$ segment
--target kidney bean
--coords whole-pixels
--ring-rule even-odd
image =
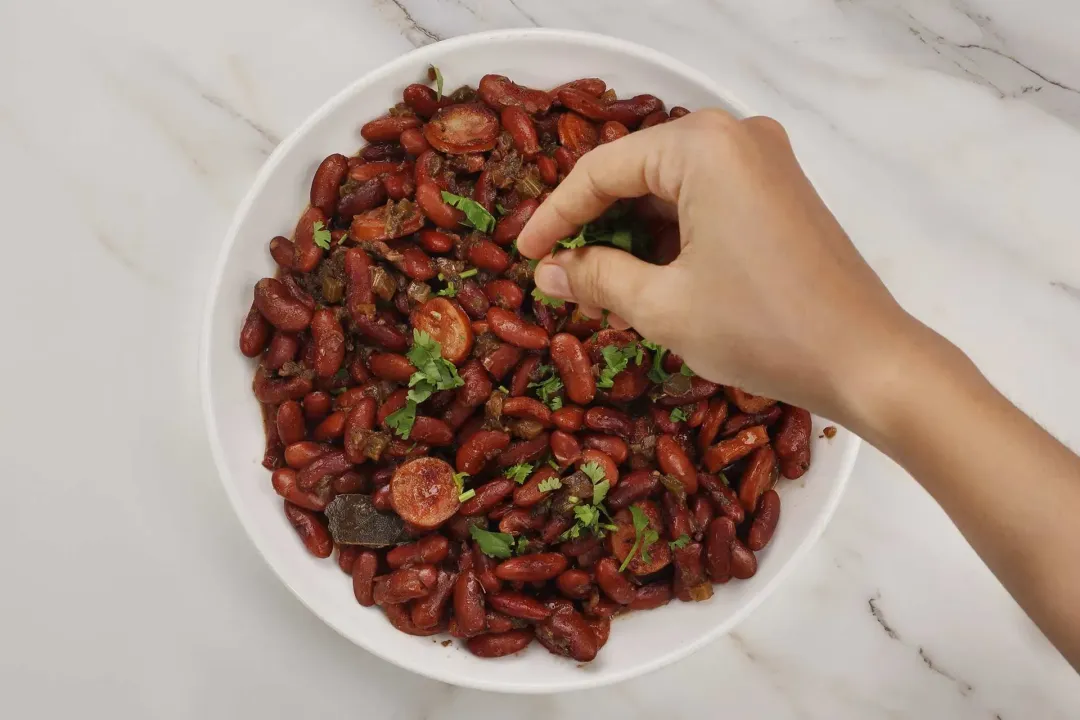
[[[513,499],[514,505],[524,508],[532,507],[545,498],[546,494],[541,493],[538,486],[542,482],[558,475],[559,473],[546,465],[535,470],[528,480],[514,490]]]
[[[353,317],[353,328],[373,342],[393,352],[405,352],[409,346],[408,338],[393,322],[390,315],[382,313],[373,317]]]
[[[313,439],[317,441],[328,441],[340,438],[343,434],[347,416],[343,411],[337,411],[329,415],[316,426],[312,433]]]
[[[362,547],[353,545],[342,545],[338,547],[337,561],[340,569],[346,574],[351,576],[357,559],[363,549]]]
[[[668,535],[672,538],[688,537],[692,536],[694,531],[693,518],[687,505],[685,496],[676,496],[673,492],[668,492],[663,495],[662,500]]]
[[[470,263],[482,270],[497,274],[505,272],[511,266],[511,258],[504,250],[492,241],[480,238],[468,248],[468,258]]]
[[[747,537],[747,545],[750,550],[757,551],[764,549],[771,539],[779,520],[781,506],[779,495],[772,488],[762,494],[761,498]]]
[[[596,382],[592,372],[590,359],[580,340],[568,333],[560,333],[551,338],[551,361],[556,368],[565,387],[569,400],[585,406],[593,401],[596,391]],[[601,408],[592,408],[588,412],[593,412]],[[587,416],[583,422],[589,423]],[[619,412],[612,410],[613,414]]]
[[[557,463],[562,467],[565,468],[577,462],[581,457],[581,447],[579,442],[573,435],[557,430],[551,434],[549,442],[552,454]]]
[[[412,621],[408,603],[386,605],[382,607],[383,611],[387,618],[394,628],[403,633],[411,635],[424,637],[433,635],[443,632],[443,628],[439,626],[425,629],[417,627]]]
[[[344,257],[344,268],[347,278],[346,307],[354,323],[362,319],[374,318],[375,313],[375,300],[372,282],[371,271],[373,266],[371,258],[363,249],[353,247],[347,250]]]
[[[287,332],[298,332],[307,328],[312,321],[313,312],[301,302],[295,299],[281,281],[271,278],[265,278],[256,283],[254,304],[264,318],[274,327]]]
[[[415,420],[409,437],[410,441],[424,444],[430,446],[447,446],[453,443],[453,431],[448,424],[439,419],[425,416],[417,416]]]
[[[360,132],[362,137],[370,143],[397,142],[404,131],[410,128],[418,128],[422,125],[421,119],[413,115],[403,115],[391,116],[387,115],[370,121],[363,125]]]
[[[677,119],[686,115],[690,114],[690,111],[684,107],[680,106],[673,106],[670,110],[669,116],[671,120]]]
[[[733,538],[730,545],[731,557],[731,576],[740,579],[747,579],[756,574],[757,568],[757,559],[753,552],[748,548],[737,538]]]
[[[677,477],[688,495],[696,492],[698,487],[697,472],[692,461],[672,435],[665,434],[657,437],[656,458],[662,472]]]
[[[650,583],[636,588],[635,597],[627,606],[632,610],[648,610],[660,607],[669,603],[673,595],[671,584],[666,583]]]
[[[703,545],[695,542],[674,550],[675,573],[673,585],[673,590],[676,597],[685,602],[698,602],[706,600],[712,597],[713,591],[712,585],[706,577],[703,559]]]
[[[399,138],[399,142],[405,150],[407,154],[417,157],[431,148],[423,133],[419,128],[408,128],[402,132]]]
[[[599,135],[597,129],[586,119],[574,112],[567,112],[560,115],[558,119],[558,133],[560,144],[565,147],[574,155],[579,157],[595,147],[598,143]]]
[[[456,513],[459,507],[457,484],[453,478],[453,468],[446,462],[436,458],[420,457],[406,462],[395,471],[390,484],[392,505],[395,512],[405,521],[421,528],[432,529],[440,525]]]
[[[593,448],[589,448],[582,451],[581,456],[577,462],[578,469],[587,464],[594,463],[599,466],[602,470],[612,489],[617,485],[619,478],[619,473],[616,464],[612,458],[603,451]]]
[[[460,505],[459,513],[463,515],[478,515],[487,514],[497,505],[512,494],[516,486],[514,481],[504,478],[498,478],[475,488],[476,495]]]
[[[337,450],[328,450],[306,464],[300,471],[297,478],[297,485],[304,490],[310,490],[328,476],[332,478],[345,472],[352,468],[352,463],[348,460],[343,451]]]
[[[374,606],[374,578],[378,568],[378,558],[374,551],[368,550],[362,550],[356,558],[353,564],[351,573],[352,577],[354,596],[359,604],[366,607]]]
[[[776,404],[775,400],[761,396],[755,396],[732,386],[725,386],[724,391],[729,400],[743,413],[754,414],[762,412]]]
[[[311,332],[311,341],[315,347],[313,367],[317,376],[323,378],[329,378],[336,374],[343,362],[345,351],[345,340],[344,331],[334,312],[326,307],[316,311],[313,315],[310,322]]]
[[[551,105],[552,99],[546,92],[525,87],[512,82],[509,78],[501,75],[489,74],[483,77],[478,86],[478,92],[482,100],[488,105],[494,108],[500,109],[513,106],[522,108],[529,115],[547,112]]]
[[[497,562],[489,556],[483,553],[478,545],[472,546],[471,556],[472,566],[485,593],[490,594],[498,592],[502,589],[502,580],[494,573]]]
[[[518,592],[510,591],[503,591],[488,595],[487,600],[492,608],[509,616],[534,621],[540,621],[552,615],[551,610],[539,601],[532,597]]]
[[[428,142],[434,149],[447,154],[460,155],[491,150],[494,146],[500,129],[498,117],[488,108],[480,104],[461,104],[441,107],[423,127],[424,135]]]
[[[708,526],[714,518],[716,513],[715,509],[712,503],[706,496],[699,494],[691,498],[689,502],[691,512],[693,520],[693,530],[692,537],[700,539]]]
[[[400,383],[407,383],[416,370],[415,366],[403,355],[392,353],[373,353],[368,360],[368,365],[372,374],[379,378]]]
[[[426,564],[437,565],[447,558],[450,549],[449,542],[444,536],[437,534],[426,535],[415,542],[397,546],[389,551],[386,556],[386,561],[390,568],[395,569],[415,564]]]
[[[242,326],[239,338],[239,346],[242,353],[248,357],[256,357],[262,353],[270,339],[272,328],[270,323],[259,310],[254,300]]]
[[[369,493],[371,489],[370,479],[367,475],[352,471],[347,471],[333,480],[331,486],[335,494]]]
[[[527,418],[535,420],[546,427],[551,425],[551,412],[548,407],[535,398],[522,396],[508,398],[503,402],[502,411],[503,416],[519,418]]]
[[[284,458],[287,465],[292,468],[299,470],[304,468],[314,460],[329,450],[329,446],[319,444],[312,441],[301,441],[286,446],[284,450]]]
[[[676,394],[665,394],[656,399],[656,404],[666,407],[672,407],[692,404],[704,399],[708,399],[719,391],[721,386],[706,380],[698,376],[694,376],[690,380],[689,388],[684,392]]]
[[[459,573],[453,592],[453,601],[454,615],[459,631],[465,636],[477,635],[485,630],[485,612],[484,589],[479,580],[475,571],[470,568]]]
[[[775,452],[770,446],[766,445],[754,451],[750,458],[741,478],[738,495],[740,503],[747,514],[753,514],[756,508],[761,495],[775,484],[777,477],[777,465]]]
[[[278,408],[275,419],[278,436],[286,446],[296,443],[304,439],[306,429],[302,410],[300,404],[294,400],[290,400],[281,404]]]
[[[660,486],[660,474],[652,470],[643,469],[632,471],[622,478],[618,485],[612,488],[605,501],[608,508],[614,511],[622,510],[656,492]]]
[[[572,599],[583,599],[588,597],[594,587],[589,573],[580,569],[570,569],[562,572],[556,579],[556,586],[561,593],[565,596]]]
[[[572,405],[566,405],[552,413],[552,421],[558,429],[568,433],[576,432],[582,428],[584,423],[584,408]]]
[[[422,229],[425,217],[415,205],[408,201],[400,201],[394,211],[395,217],[399,217],[400,221],[388,223],[391,203],[353,216],[349,229],[349,235],[355,242],[390,240],[406,236]]]
[[[508,656],[523,650],[532,642],[534,635],[532,629],[515,629],[499,633],[485,633],[468,639],[466,645],[470,652],[479,657],[486,658],[495,658]]]
[[[332,154],[324,159],[316,171],[313,178],[310,191],[310,201],[311,205],[321,210],[324,215],[328,217],[334,214],[338,202],[339,188],[348,170],[348,161],[346,157],[340,154]]]
[[[668,113],[663,110],[658,110],[646,116],[641,122],[640,129],[646,129],[655,125],[662,124],[668,120]]]
[[[284,505],[285,514],[288,520],[300,537],[306,549],[313,555],[320,558],[328,558],[332,553],[334,544],[327,529],[320,521],[316,513],[285,500]]]
[[[433,183],[424,183],[418,186],[415,193],[416,201],[422,213],[437,226],[443,229],[452,230],[461,227],[465,220],[464,212],[452,206],[443,200],[440,188]]]
[[[488,609],[485,615],[485,626],[487,631],[493,633],[507,632],[514,629],[522,629],[525,624],[520,619],[512,618],[502,613]]]
[[[558,553],[546,552],[530,554],[505,560],[495,568],[496,576],[505,581],[531,582],[544,581],[553,579],[565,570],[568,562],[565,556]]]
[[[407,169],[399,172],[381,176],[380,181],[384,188],[388,197],[394,201],[400,201],[414,196],[416,188],[411,169]]]
[[[271,256],[281,269],[285,271],[289,271],[293,270],[293,260],[295,252],[295,246],[291,241],[282,236],[276,236],[269,242],[269,248]]]
[[[608,407],[597,406],[588,409],[584,415],[584,422],[587,427],[598,432],[611,435],[617,435],[625,438],[629,437],[633,429],[633,422],[629,416],[618,410]]]
[[[416,83],[407,86],[403,92],[403,101],[408,106],[418,115],[426,119],[431,117],[439,109],[441,102],[437,98],[437,93],[428,86]]]
[[[543,328],[526,322],[516,315],[499,307],[493,307],[488,309],[487,320],[494,334],[507,343],[528,350],[542,350],[548,346],[548,337]]]
[[[509,505],[503,505],[508,510],[499,520],[499,532],[517,536],[527,532],[541,530],[546,521],[546,517],[541,514],[535,513],[525,508],[513,508]],[[492,517],[494,513],[488,516]]]
[[[309,421],[315,422],[320,421],[330,413],[333,403],[332,397],[325,391],[320,390],[306,394],[302,403],[305,416]]]
[[[294,360],[299,350],[299,340],[295,334],[274,330],[267,349],[262,361],[263,366],[272,370],[278,370],[287,363]]]
[[[555,612],[534,627],[538,641],[554,654],[569,657],[579,662],[588,662],[595,658],[598,650],[597,637],[582,615],[575,610],[570,609],[560,612]]]
[[[293,240],[294,252],[292,264],[293,269],[305,273],[313,271],[323,257],[323,249],[314,243],[314,234],[316,225],[326,228],[327,215],[318,207],[309,207],[301,216],[295,229]]]
[[[549,449],[549,437],[547,433],[541,433],[532,439],[513,443],[498,456],[496,463],[499,468],[506,468],[521,463],[537,463],[540,459]]]
[[[575,165],[578,158],[575,154],[565,147],[560,146],[554,150],[552,156],[556,162],[560,173],[564,176],[569,175]]]
[[[405,169],[406,165],[395,160],[387,160],[383,159],[352,166],[348,173],[348,179],[356,183],[366,183],[373,179],[379,179],[388,174],[400,171]],[[377,148],[380,146],[373,146]]]
[[[509,311],[514,311],[521,307],[524,300],[524,293],[517,284],[509,280],[500,278],[490,281],[483,286],[483,291],[489,302]]]
[[[707,573],[713,582],[720,583],[727,582],[731,575],[732,552],[731,547],[732,542],[735,538],[736,528],[735,524],[730,517],[718,517],[711,522],[707,529],[705,536],[705,565]]]
[[[572,518],[567,515],[559,515],[550,518],[541,531],[541,540],[546,546],[555,543],[563,533],[571,527],[574,523]]]
[[[709,401],[707,410],[699,428],[697,440],[699,452],[705,453],[715,440],[728,414],[728,406],[725,400],[717,397]]]
[[[734,490],[713,475],[699,472],[698,480],[701,487],[707,494],[712,502],[717,512],[729,518],[737,525],[741,524],[745,518],[745,513]]]
[[[783,412],[781,406],[777,403],[764,412],[751,415],[743,413],[737,413],[726,420],[721,428],[720,435],[726,437],[733,435],[746,428],[757,425],[770,426],[780,419]]]
[[[541,360],[539,356],[533,355],[527,355],[517,367],[512,378],[510,385],[510,393],[511,397],[520,397],[526,395],[530,383],[536,381],[538,378],[534,376],[536,370],[541,364]]]
[[[400,568],[386,575],[376,577],[374,583],[374,599],[376,604],[381,606],[404,603],[410,600],[428,596],[435,588],[438,578],[438,570],[432,565],[418,565],[410,567]]]
[[[565,107],[594,121],[616,120],[628,128],[636,128],[646,116],[663,108],[663,103],[657,98],[651,95],[639,95],[627,100],[618,100],[605,104],[595,97],[576,89],[563,89],[558,94],[558,99]]]
[[[679,432],[683,426],[682,422],[678,422],[670,418],[670,412],[665,408],[653,405],[649,408],[650,416],[657,430],[663,433],[674,435]]]
[[[537,199],[525,198],[520,201],[510,212],[498,219],[491,237],[494,242],[503,246],[510,245],[518,236],[540,204]]]
[[[614,141],[629,134],[629,130],[620,122],[611,120],[604,122],[599,131],[598,138],[599,145]]]
[[[408,389],[402,388],[395,391],[388,396],[379,407],[376,416],[376,421],[379,426],[388,431],[393,429],[386,423],[389,416],[401,409],[407,404]]]
[[[293,504],[305,509],[319,512],[323,510],[332,498],[332,491],[328,482],[321,483],[309,491],[300,490],[296,484],[297,474],[296,470],[286,467],[275,469],[272,475],[272,484],[276,493]]]
[[[511,136],[514,146],[520,155],[527,160],[533,159],[540,151],[539,141],[535,126],[529,114],[519,106],[507,106],[502,109],[500,116],[502,126]]]
[[[335,209],[336,217],[345,222],[350,222],[354,217],[375,209],[384,204],[387,199],[387,193],[380,177],[372,177],[362,182],[340,198]]]
[[[434,628],[440,625],[446,607],[455,587],[457,575],[439,569],[434,589],[426,597],[418,599],[411,605],[411,621],[416,628],[426,629]]]
[[[788,479],[800,478],[810,466],[810,438],[812,427],[811,415],[807,410],[793,406],[785,406],[780,422],[775,434],[773,444],[779,464],[781,474]]]
[[[755,426],[741,431],[731,438],[723,440],[705,451],[703,458],[706,469],[710,472],[715,472],[729,465],[751,453],[756,449],[767,444],[769,440],[764,426]]]
[[[536,164],[542,181],[549,186],[555,186],[558,182],[558,166],[555,160],[551,157],[539,154],[536,158]]]
[[[617,436],[598,434],[590,434],[583,437],[583,446],[587,449],[591,449],[600,451],[609,456],[616,465],[621,465],[626,462],[629,456],[629,448],[626,442]]]
[[[548,92],[553,102],[557,102],[559,92],[565,89],[573,89],[598,97],[602,95],[607,88],[605,81],[598,78],[583,78],[571,81],[558,86]]]
[[[275,380],[271,380],[265,369],[257,368],[253,382],[253,391],[258,401],[265,404],[274,405],[287,401],[301,398],[311,391],[313,384],[311,379],[303,375],[299,375]]]
[[[598,591],[594,591],[587,600],[583,604],[583,613],[589,617],[610,619],[624,609],[622,605],[602,596]]]
[[[598,561],[594,566],[593,572],[597,583],[602,591],[613,601],[623,605],[631,603],[636,598],[636,588],[628,579],[619,572],[618,564],[612,557],[605,557]]]
[[[464,472],[470,475],[477,475],[488,461],[498,456],[510,444],[510,437],[505,432],[481,430],[465,441],[457,451],[456,460],[456,467],[459,472]]]

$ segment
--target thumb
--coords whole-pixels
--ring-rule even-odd
[[[543,260],[535,269],[534,280],[542,292],[554,298],[572,301],[584,306],[597,307],[609,310],[636,327],[643,309],[649,306],[648,298],[654,294],[667,268],[649,264],[622,250],[604,246],[593,246],[575,250],[564,251]]]

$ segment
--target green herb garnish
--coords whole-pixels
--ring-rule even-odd
[[[406,356],[418,370],[410,378],[406,406],[388,416],[386,422],[402,439],[408,439],[416,416],[417,405],[426,400],[437,390],[453,389],[464,384],[453,364],[443,358],[441,354],[441,344],[425,332],[414,328],[413,334],[414,342]]]
[[[690,419],[683,407],[674,407],[669,416],[670,420],[673,422],[684,422]]]
[[[528,463],[520,463],[510,467],[504,471],[504,476],[514,481],[519,485],[524,483],[533,471],[533,465]]]
[[[465,224],[485,233],[490,233],[496,223],[495,218],[480,204],[469,198],[442,191],[441,196],[444,201],[454,207],[463,211],[467,220]]]
[[[619,569],[621,571],[625,570],[635,555],[640,552],[642,559],[646,562],[650,562],[650,557],[648,553],[648,548],[659,539],[658,533],[650,527],[649,519],[643,511],[636,505],[632,505],[630,509],[635,535],[635,540]]]
[[[476,495],[475,489],[469,489],[469,490],[460,494],[458,498],[459,502],[463,503],[472,498]]]
[[[562,300],[550,297],[541,291],[538,287],[534,287],[531,293],[532,298],[539,303],[556,308],[561,307],[566,303]]]
[[[470,534],[481,551],[488,556],[503,559],[511,558],[514,539],[510,534],[489,531],[477,525],[471,525],[469,529]]]
[[[680,369],[680,374],[687,377],[694,377],[695,374],[684,361]]]
[[[544,493],[550,492],[558,489],[563,486],[559,477],[554,476],[540,482],[538,486],[539,492]]]
[[[549,365],[540,365],[536,371],[542,379],[529,384],[528,388],[536,388],[538,398],[553,410],[559,410],[562,406],[562,399],[559,394],[563,388],[563,383],[553,367]]]
[[[612,345],[604,346],[601,351],[606,366],[601,369],[597,386],[603,388],[612,388],[614,378],[628,366],[630,360],[636,358],[640,352],[637,344],[633,343],[622,348]]]
[[[444,81],[441,72],[437,66],[431,65],[429,68],[429,75],[434,75],[436,86],[437,101],[441,101],[443,96]]]
[[[331,233],[324,225],[322,221],[316,221],[313,226],[313,239],[315,244],[319,247],[325,250],[329,250],[330,248],[332,238]]]
[[[580,469],[585,475],[587,475],[594,484],[605,480],[606,476],[604,470],[597,462],[594,461],[583,464]]]
[[[667,350],[662,346],[647,340],[641,340],[642,345],[654,352],[652,366],[648,374],[649,379],[658,384],[666,382],[672,375],[665,371],[662,366],[662,359]]]
[[[689,536],[684,533],[675,540],[668,543],[670,548],[673,550],[680,549],[688,545],[690,541]]]

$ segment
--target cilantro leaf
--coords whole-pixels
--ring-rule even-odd
[[[469,473],[461,472],[455,472],[452,477],[458,489],[459,493],[463,492],[465,479],[469,477]]]
[[[445,203],[463,211],[466,217],[466,225],[474,228],[484,233],[489,233],[494,229],[496,222],[495,218],[481,205],[472,199],[444,191],[440,194]]]
[[[550,297],[541,291],[538,287],[534,287],[531,293],[533,299],[545,305],[556,308],[561,307],[566,303],[562,300]]]
[[[585,237],[587,225],[581,227],[579,234],[572,238],[568,238],[558,241],[557,246],[569,249],[574,249],[584,247],[586,244],[586,237]]]
[[[607,388],[613,387],[613,379],[628,366],[630,360],[636,357],[639,351],[637,344],[633,343],[622,348],[613,345],[609,345],[602,348],[601,352],[606,365],[601,371],[597,383],[598,387]]]
[[[436,85],[437,101],[441,101],[443,96],[444,80],[440,70],[437,66],[431,65],[429,68],[429,76],[433,74]]]
[[[685,547],[689,544],[690,540],[689,536],[684,533],[675,540],[668,543],[670,548],[673,550],[678,549]]]
[[[605,473],[602,467],[596,462],[594,461],[583,464],[580,470],[589,477],[594,484],[605,480]]]
[[[681,374],[687,377],[694,377],[695,374],[684,361],[680,369]]]
[[[684,422],[690,419],[684,407],[679,406],[672,409],[669,417],[672,422]]]
[[[511,558],[514,539],[510,534],[489,531],[477,525],[470,525],[469,530],[470,534],[481,551],[488,556],[503,559]]]
[[[574,515],[578,522],[585,528],[595,525],[600,520],[600,514],[598,510],[591,505],[578,505],[574,507]]]
[[[650,528],[642,532],[640,553],[643,560],[647,563],[651,562],[651,557],[648,549],[656,542],[659,540],[658,532]]]
[[[662,346],[647,340],[642,340],[641,344],[654,352],[652,367],[648,374],[649,379],[658,384],[666,382],[672,375],[665,371],[662,366],[662,359],[667,350]]]
[[[593,497],[592,501],[594,506],[600,506],[600,505],[606,497],[610,488],[610,484],[608,480],[604,479],[594,485],[593,492]]]
[[[390,414],[386,419],[387,426],[395,431],[398,435],[404,439],[408,439],[413,425],[415,421],[417,405],[415,402],[409,401],[405,406]]]
[[[646,533],[651,532],[656,535],[655,531],[651,531],[648,516],[635,504],[630,507],[633,527],[635,531],[635,540],[628,553],[620,566],[619,571],[622,572],[627,568],[633,558],[642,548],[642,544]],[[648,563],[648,559],[643,552],[641,557]]]
[[[313,226],[313,239],[315,244],[319,247],[325,250],[329,250],[330,248],[332,236],[329,230],[325,228],[324,224],[320,221],[316,221]]]
[[[558,489],[562,487],[561,481],[559,477],[552,477],[541,481],[538,485],[538,490],[542,493],[546,493]]]
[[[529,543],[528,539],[524,536],[519,536],[517,541],[516,552],[519,555],[523,554],[527,551]]]
[[[551,365],[540,365],[536,371],[542,379],[529,384],[527,388],[536,388],[538,398],[552,409],[556,410],[562,407],[562,398],[558,394],[563,390],[563,383]]]
[[[523,484],[528,478],[532,472],[534,466],[529,463],[519,463],[510,467],[504,472],[504,476],[514,481],[518,484]]]

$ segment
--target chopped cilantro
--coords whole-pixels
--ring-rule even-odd
[[[681,374],[687,377],[694,377],[695,374],[684,361],[680,369]]]
[[[630,509],[635,535],[635,540],[628,553],[619,568],[620,572],[625,570],[635,555],[640,552],[642,559],[646,562],[651,561],[648,552],[648,548],[659,539],[658,533],[650,527],[649,519],[637,505],[632,505]]]
[[[604,470],[597,462],[594,461],[583,464],[580,469],[585,475],[587,475],[594,484],[605,480],[606,476]]]
[[[527,463],[519,463],[508,468],[504,473],[505,477],[514,481],[518,484],[523,484],[528,478],[532,472],[534,465]]]
[[[667,350],[662,346],[647,340],[642,340],[641,344],[654,352],[652,366],[648,374],[649,379],[658,384],[662,384],[670,378],[671,374],[663,370],[662,363],[662,359]]]
[[[558,489],[562,487],[561,481],[559,477],[555,476],[541,481],[538,485],[538,490],[542,493],[550,492]]]
[[[673,408],[669,416],[670,420],[673,422],[685,422],[690,418],[684,408],[682,406]]]
[[[464,489],[464,482],[467,477],[469,477],[469,474],[464,472],[457,472],[453,474],[453,479],[460,494]]]
[[[484,207],[472,199],[444,191],[440,194],[444,201],[453,207],[462,210],[466,217],[466,225],[474,228],[484,233],[490,233],[494,228],[496,220]]]
[[[615,377],[627,367],[631,359],[636,358],[639,352],[638,345],[634,343],[622,348],[612,345],[604,346],[601,351],[606,366],[601,369],[597,386],[603,388],[611,388]]]
[[[316,221],[313,226],[313,239],[315,244],[319,247],[325,250],[329,250],[330,248],[332,236],[329,230],[325,228],[324,224],[320,221]]]
[[[670,548],[674,550],[683,548],[689,544],[690,540],[689,536],[684,533],[675,540],[668,543]]]
[[[477,525],[470,525],[469,530],[470,534],[482,552],[488,556],[503,559],[511,557],[514,538],[509,534],[489,531]]]
[[[719,475],[721,481],[725,486],[730,487],[730,482],[725,473],[721,471]]]
[[[545,305],[556,308],[561,307],[566,303],[562,300],[550,297],[541,291],[538,287],[534,287],[531,293],[533,299]]]
[[[569,249],[574,249],[584,247],[586,243],[586,237],[585,237],[587,225],[582,227],[577,236],[572,238],[568,238],[558,241],[557,246]]]
[[[387,426],[395,431],[398,435],[404,439],[408,439],[413,425],[415,421],[417,405],[414,401],[408,401],[405,406],[387,416],[386,421]]]
[[[464,384],[453,364],[443,358],[441,354],[441,345],[425,332],[414,328],[414,342],[406,356],[418,370],[410,378],[406,405],[386,418],[387,425],[404,439],[408,439],[412,426],[415,421],[417,405],[426,400],[437,390],[453,389]]]
[[[610,488],[610,484],[608,480],[605,479],[594,484],[593,493],[593,500],[592,498],[593,505],[598,506],[603,502]]]
[[[536,370],[542,380],[528,384],[528,388],[536,388],[538,398],[553,410],[561,409],[563,400],[559,394],[563,388],[563,383],[553,367],[549,365],[541,365]]]

